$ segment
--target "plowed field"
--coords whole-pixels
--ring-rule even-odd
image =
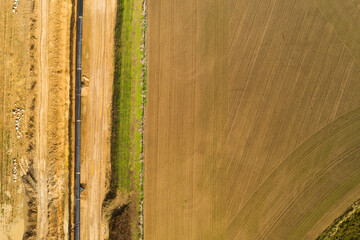
[[[268,0],[208,1],[185,0],[180,2],[173,0],[149,1],[149,36],[148,40],[149,78],[148,108],[146,113],[145,130],[145,237],[151,239],[314,239],[359,197],[360,183],[360,137],[360,67],[359,43],[360,6],[357,0],[333,1]]]

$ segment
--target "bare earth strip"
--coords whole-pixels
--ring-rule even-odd
[[[81,172],[82,170],[81,181],[85,188],[81,203],[81,239],[104,239],[109,232],[102,214],[102,204],[107,190],[105,188],[106,170],[110,165],[110,127],[111,122],[110,115],[112,95],[113,73],[113,50],[114,34],[116,7],[116,0],[94,1],[84,1],[84,13],[83,17],[84,21],[83,34],[83,74],[87,76],[90,80],[89,85],[83,88],[82,93],[82,133]]]
[[[40,20],[41,33],[39,37],[40,53],[40,60],[39,103],[39,130],[37,134],[38,138],[37,144],[38,154],[35,158],[36,162],[38,185],[37,184],[38,193],[37,238],[42,239],[63,238],[67,231],[64,217],[67,174],[66,168],[68,159],[68,120],[69,98],[68,94],[70,81],[69,68],[70,29],[71,1],[41,1],[40,6]]]
[[[30,99],[24,96],[33,96],[34,92],[28,89],[33,80],[29,76],[29,66],[32,61],[31,54],[29,50],[31,41],[27,36],[32,34],[30,28],[31,20],[35,15],[31,8],[34,2],[30,1],[24,3],[22,7],[16,9],[16,13],[12,11],[13,3],[8,1],[2,1],[0,4],[0,239],[22,239],[25,229],[27,210],[25,196],[26,196],[22,178],[26,174],[28,161],[27,146],[30,141],[26,133],[30,131],[28,127],[29,119],[33,112],[29,108]],[[17,117],[22,120],[17,122]]]
[[[47,234],[46,234],[48,226],[47,211],[48,211],[47,204],[48,202],[46,182],[46,171],[47,149],[47,124],[48,102],[48,81],[49,83],[48,62],[48,1],[47,0],[41,0],[41,17],[40,56],[40,74],[41,78],[40,82],[39,103],[39,110],[40,114],[39,119],[38,146],[38,156],[37,160],[38,178],[38,200],[38,235],[39,239],[44,239]]]
[[[15,2],[9,1],[1,5],[2,17],[1,27],[3,31],[1,49],[2,54],[1,71],[3,89],[1,131],[2,156],[1,163],[1,193],[2,211],[0,225],[3,239],[43,239],[64,238],[65,234],[64,223],[64,200],[67,157],[66,157],[68,109],[69,71],[68,51],[69,47],[69,31],[67,27],[70,21],[70,1],[38,1],[23,2],[12,12],[12,7]]]

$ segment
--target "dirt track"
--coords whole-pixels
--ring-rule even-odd
[[[106,171],[110,164],[110,125],[111,121],[110,116],[112,94],[113,74],[113,36],[115,23],[116,5],[116,0],[99,1],[93,0],[91,1],[84,1],[83,54],[83,74],[87,76],[90,80],[88,87],[84,87],[82,91],[82,125],[81,182],[86,185],[86,190],[83,194],[83,199],[81,202],[81,239],[103,239],[105,231],[109,232],[103,219],[102,212],[102,205],[106,191],[105,187]]]
[[[27,38],[27,34],[31,35],[30,24],[30,20],[35,14],[28,10],[31,5],[31,0],[21,8],[17,8],[16,14],[12,10],[13,4],[10,2],[1,2],[0,7],[0,137],[0,226],[0,239],[21,239],[25,229],[27,211],[26,213],[25,189],[20,178],[26,173],[29,161],[28,155],[26,152],[29,141],[26,132],[31,132],[28,125],[32,112],[29,108],[34,92],[28,91],[27,87],[35,80],[30,77],[29,66],[33,59],[28,51],[31,40]],[[19,125],[19,132],[16,128],[15,121],[17,114],[13,115],[15,108],[20,108],[22,116]],[[16,174],[13,173],[16,167]],[[21,137],[18,135],[21,131]]]
[[[48,0],[41,0],[40,7],[41,11],[40,26],[41,24],[40,49],[40,76],[39,109],[40,114],[39,118],[40,122],[39,121],[38,144],[38,156],[36,165],[38,170],[38,217],[38,232],[37,232],[39,239],[43,239],[47,236],[48,224],[47,218],[48,208],[47,206],[48,202],[48,195],[46,171],[47,153],[47,125],[48,121],[47,117],[48,109],[48,86],[49,82],[48,75],[49,77],[48,68]]]
[[[63,238],[67,235],[66,222],[65,203],[67,175],[68,147],[68,121],[69,97],[68,93],[70,80],[69,69],[70,29],[66,26],[70,25],[71,7],[71,1],[56,1],[52,2],[44,1],[39,2],[40,26],[41,32],[39,38],[39,52],[40,56],[39,67],[39,74],[40,78],[38,92],[39,129],[37,133],[37,155],[35,158],[35,167],[37,174],[38,184],[37,189],[38,195],[37,224],[38,228],[37,235],[38,239],[50,238],[56,236]]]

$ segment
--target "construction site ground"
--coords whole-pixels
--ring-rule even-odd
[[[68,174],[68,138],[69,96],[70,78],[69,71],[70,21],[72,6],[71,1],[53,1],[38,0],[34,1],[7,1],[0,4],[0,36],[1,116],[1,175],[1,206],[0,239],[32,239],[50,239],[56,237],[65,238],[68,233],[68,207],[66,202]]]
[[[116,0],[99,1],[91,0],[89,1],[84,1],[83,49],[82,60],[83,65],[82,70],[83,74],[89,78],[89,82],[82,90],[82,127],[81,134],[82,138],[81,147],[81,183],[86,187],[81,202],[81,239],[103,239],[108,236],[109,230],[102,213],[102,206],[107,190],[105,186],[105,179],[109,177],[106,174],[110,167],[111,104],[112,98],[113,68],[113,49],[116,6]]]

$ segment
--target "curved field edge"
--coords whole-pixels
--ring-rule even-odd
[[[143,147],[142,143],[143,135],[143,121],[146,90],[145,43],[145,20],[146,6],[143,0],[117,0],[117,8],[115,32],[114,61],[114,81],[112,107],[111,162],[110,190],[107,195],[103,206],[107,218],[109,218],[109,235],[110,239],[116,238],[125,239],[141,239],[143,234],[142,210],[143,194]]]
[[[360,199],[354,203],[339,217],[316,239],[318,240],[335,239],[360,239]]]
[[[308,236],[309,232],[314,231],[313,227],[321,220],[324,215],[337,205],[342,205],[348,196],[360,187],[360,163],[358,159],[360,155],[360,108],[357,108],[325,126],[293,151],[272,173],[261,185],[253,196],[236,216],[228,225],[227,234],[230,239],[300,239]],[[241,224],[241,228],[237,227]]]

